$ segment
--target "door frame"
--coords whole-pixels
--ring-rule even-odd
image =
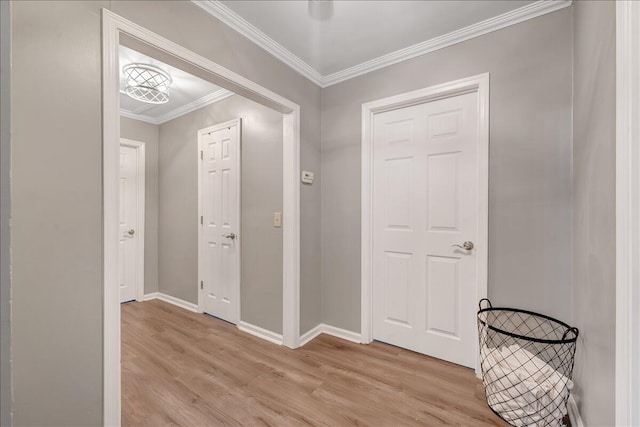
[[[640,84],[638,80],[640,73],[640,3],[633,1],[617,1],[616,6],[616,269],[616,313],[615,416],[616,425],[640,425],[640,408],[637,403],[640,399],[640,252],[638,245],[640,238],[640,127],[636,118],[640,115]]]
[[[362,343],[370,343],[373,339],[373,312],[372,308],[373,296],[373,190],[373,126],[375,115],[415,105],[474,92],[478,93],[478,121],[479,125],[478,174],[479,189],[478,200],[478,234],[476,247],[478,264],[478,278],[476,300],[487,297],[488,264],[488,200],[489,128],[489,73],[485,73],[373,101],[362,105],[361,178],[361,327]],[[476,361],[476,374],[480,364]],[[475,345],[477,350],[477,339]]]
[[[135,293],[137,301],[143,301],[144,297],[144,292],[145,244],[145,203],[146,199],[145,190],[145,160],[146,156],[145,147],[145,142],[137,141],[125,138],[120,138],[120,145],[136,149],[137,157],[137,176],[136,183],[137,216],[136,221],[138,230],[136,230],[138,239],[136,239],[136,289]]]
[[[299,346],[300,240],[300,107],[295,103],[232,71],[124,18],[106,9],[102,9],[102,80],[103,124],[103,223],[103,421],[105,425],[116,426],[121,423],[121,353],[120,308],[118,282],[118,185],[120,124],[119,115],[120,99],[119,62],[118,49],[121,44],[160,58],[219,86],[283,113],[283,344],[293,349]]]
[[[201,248],[204,241],[204,231],[200,219],[202,212],[202,158],[200,155],[203,149],[202,144],[202,138],[204,134],[210,133],[236,125],[237,151],[236,165],[238,176],[236,188],[237,194],[237,215],[236,219],[238,226],[238,238],[234,240],[237,252],[236,275],[237,281],[234,294],[236,309],[236,317],[232,323],[239,325],[241,320],[240,288],[241,284],[241,242],[242,238],[241,225],[241,187],[242,189],[241,178],[241,145],[241,118],[237,118],[229,121],[204,128],[197,131],[198,150],[196,154],[198,167],[198,216],[197,220],[198,228],[198,282],[197,286],[198,292],[198,312],[204,312],[204,296],[199,284],[203,277],[203,268],[205,261],[203,258],[204,254]]]

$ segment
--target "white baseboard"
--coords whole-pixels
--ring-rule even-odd
[[[361,334],[325,324],[320,324],[315,327],[303,335],[299,339],[299,345],[300,347],[306,344],[322,333],[337,337],[345,340],[360,344],[362,342],[362,338]]]
[[[148,301],[159,298],[158,297],[159,292],[152,292],[154,293],[145,294],[143,297],[142,301]]]
[[[242,321],[240,321],[237,326],[242,331],[250,334],[273,343],[279,345],[283,345],[283,335],[265,329],[249,323]]]
[[[325,324],[322,324],[323,333],[324,333],[359,344],[362,343],[362,336],[361,334]]]
[[[143,295],[143,301],[147,301],[151,300],[156,299],[169,303],[187,310],[193,312],[198,312],[198,308],[197,304],[194,304],[172,296],[159,292],[147,294]]]
[[[323,332],[323,324],[319,324],[313,328],[309,331],[302,335],[299,339],[299,347],[303,346],[318,336]]]
[[[584,427],[584,424],[582,420],[576,403],[572,395],[570,395],[568,401],[567,406],[567,410],[572,427]]]

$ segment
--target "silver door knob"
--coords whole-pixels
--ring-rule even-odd
[[[133,236],[135,234],[135,230],[134,229],[130,229],[127,233],[131,236]]]
[[[222,234],[224,235],[221,235],[226,238],[228,238],[234,240],[236,238],[236,234],[235,233],[231,233],[227,235]]]
[[[474,247],[474,246],[473,242],[469,241],[465,241],[462,245],[455,244],[451,246],[454,247],[456,247],[464,250],[471,251]]]

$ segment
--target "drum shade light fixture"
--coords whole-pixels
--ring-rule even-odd
[[[139,101],[151,104],[163,104],[169,102],[169,94],[168,89],[172,82],[171,76],[160,68],[146,64],[134,63],[123,66],[123,71],[126,81],[124,90],[127,95],[132,98]]]

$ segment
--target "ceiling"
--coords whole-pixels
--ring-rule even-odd
[[[232,95],[233,93],[219,87],[209,82],[121,45],[119,49],[119,55],[121,74],[120,79],[121,83],[120,108],[121,115],[155,124],[159,124],[177,117]],[[160,68],[169,74],[173,80],[169,90],[169,102],[159,105],[150,104],[135,100],[123,93],[124,85],[124,75],[121,68],[130,63],[141,63],[153,65]]]
[[[199,6],[241,33],[320,85],[325,86],[431,51],[571,5],[571,0],[534,1],[520,0],[478,0],[418,1],[312,0],[192,0]]]

